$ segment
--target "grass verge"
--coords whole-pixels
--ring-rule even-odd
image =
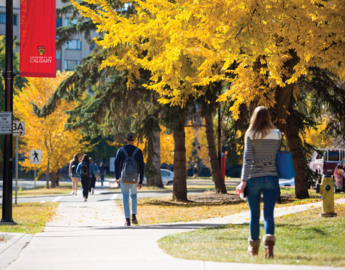
[[[292,215],[285,216],[276,220],[276,228],[275,233],[277,240],[275,247],[275,258],[272,260],[264,260],[264,249],[262,243],[261,245],[258,258],[250,258],[247,254],[249,227],[248,225],[232,225],[215,228],[202,229],[191,232],[171,235],[165,237],[159,240],[159,244],[162,249],[169,254],[177,258],[226,262],[256,263],[308,265],[314,265],[340,267],[345,265],[345,257],[343,239],[345,239],[345,204],[336,206],[336,211],[339,215],[335,218],[320,218],[320,209],[313,210]],[[260,235],[264,234],[262,226]]]
[[[21,203],[17,205],[13,204],[13,220],[18,224],[11,226],[0,226],[0,232],[22,233],[35,234],[43,231],[45,224],[52,218],[59,203],[47,202],[45,203]],[[0,206],[1,211],[3,206]]]
[[[64,183],[60,183],[60,185],[59,186],[55,188],[51,188],[47,189],[45,185],[41,185],[36,187],[36,189],[27,189],[23,190],[19,189],[18,192],[18,196],[36,196],[55,195],[62,195],[71,193],[72,189],[72,184]],[[13,190],[13,196],[15,196],[15,192]],[[80,184],[79,182],[79,186],[81,186]]]

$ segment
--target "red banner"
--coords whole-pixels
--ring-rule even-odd
[[[20,0],[20,67],[19,76],[26,77],[56,77],[56,0]]]

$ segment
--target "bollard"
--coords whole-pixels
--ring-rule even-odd
[[[334,217],[338,215],[334,211],[334,182],[332,177],[328,175],[323,175],[321,182],[321,184],[317,184],[316,188],[316,192],[321,194],[322,198],[322,208],[321,217]]]

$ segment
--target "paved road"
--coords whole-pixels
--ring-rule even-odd
[[[18,203],[35,202],[51,202],[74,203],[78,203],[83,202],[82,190],[83,189],[79,188],[78,195],[59,195],[49,196],[25,197],[18,197]],[[114,200],[118,199],[122,199],[122,197],[120,189],[116,189],[114,190],[108,191],[109,186],[109,182],[105,182],[105,186],[102,187],[99,183],[96,183],[95,195],[89,195],[88,202],[105,202]],[[157,191],[153,192],[138,192],[138,197],[141,198],[154,197],[167,196],[172,195],[172,191]],[[196,194],[200,193],[200,191],[189,191],[188,194]],[[2,200],[0,198],[0,205],[2,204]]]

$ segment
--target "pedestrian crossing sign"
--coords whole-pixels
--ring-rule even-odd
[[[34,149],[36,150],[30,150],[30,164],[41,164],[42,162],[42,150],[38,149]]]

